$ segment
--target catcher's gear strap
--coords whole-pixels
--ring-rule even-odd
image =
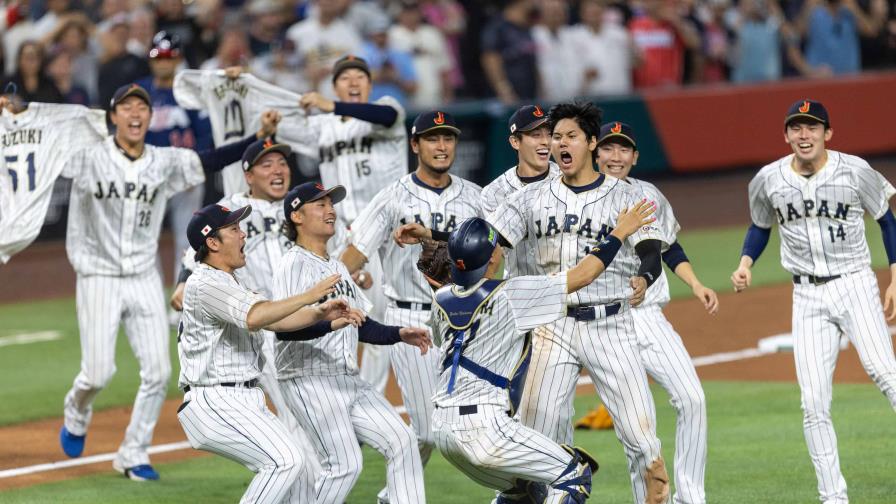
[[[550,485],[555,489],[566,492],[568,495],[560,502],[567,503],[583,504],[587,500],[590,495],[592,484],[593,467],[597,466],[596,461],[588,454],[579,448],[571,447],[567,445],[560,445],[573,456],[563,473]]]
[[[664,461],[662,457],[659,457],[648,466],[646,472],[647,500],[647,504],[664,504],[668,501],[669,493],[669,478],[666,470]]]
[[[526,332],[525,337],[523,351],[511,374],[508,386],[508,394],[510,405],[509,415],[512,417],[516,414],[521,400],[528,368],[531,362],[532,352],[532,332]]]
[[[453,330],[464,330],[471,326],[476,316],[485,306],[493,295],[503,284],[504,280],[486,280],[476,290],[460,293],[460,288],[453,285],[442,287],[434,295],[435,307]]]

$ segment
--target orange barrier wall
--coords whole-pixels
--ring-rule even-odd
[[[671,168],[675,172],[707,172],[748,165],[763,165],[791,152],[783,138],[783,119],[790,104],[799,99],[809,98],[821,101],[828,109],[834,134],[828,148],[858,155],[896,153],[896,72],[883,72],[833,80],[796,80],[760,85],[712,87],[670,91],[652,91],[642,94]]]

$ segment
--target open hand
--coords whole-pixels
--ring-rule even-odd
[[[402,248],[406,245],[411,245],[420,244],[423,238],[432,238],[431,230],[418,223],[408,223],[410,224],[405,224],[396,229],[393,234],[393,238],[396,244]]]
[[[401,327],[399,334],[404,343],[420,348],[421,355],[425,355],[433,344],[429,335],[429,331],[425,329],[413,327]]]
[[[647,199],[643,199],[631,208],[623,209],[617,217],[616,230],[623,235],[622,239],[627,238],[644,225],[654,222],[656,219],[653,215],[656,211],[656,203]]]
[[[328,277],[327,277],[316,284],[305,293],[310,302],[314,302],[321,299],[335,291],[335,286],[341,279],[341,274],[334,274]]]
[[[334,321],[350,317],[350,308],[346,300],[342,299],[332,299],[315,306],[319,320],[329,320]]]
[[[358,327],[366,321],[366,316],[362,310],[351,308],[346,312],[344,316],[334,320],[331,323],[331,327],[334,331],[351,325],[355,327]]]

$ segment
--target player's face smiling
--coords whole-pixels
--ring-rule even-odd
[[[136,96],[130,96],[116,106],[110,115],[111,122],[116,126],[116,137],[119,141],[123,141],[132,144],[141,143],[144,139],[149,127],[151,116],[151,110],[148,104],[140,98]]]
[[[269,201],[282,200],[288,191],[290,180],[290,170],[285,157],[280,152],[269,152],[246,172],[246,181],[250,188],[250,193],[253,197]]]
[[[825,154],[825,143],[831,139],[832,135],[832,128],[825,129],[824,125],[818,122],[812,121],[807,122],[793,121],[785,128],[785,140],[791,147],[797,160],[803,163],[814,163],[824,158]]]
[[[546,126],[542,126],[533,130],[522,133],[519,138],[513,137],[512,144],[518,149],[520,164],[525,164],[532,168],[537,168],[540,173],[548,169],[550,156],[551,136],[550,129]]]
[[[439,174],[447,172],[450,168],[455,158],[457,141],[457,136],[452,133],[441,131],[434,131],[434,132],[422,135],[415,140],[412,140],[412,149],[418,156],[420,165],[429,170]]]
[[[596,147],[596,138],[587,136],[575,120],[566,118],[559,121],[555,126],[552,133],[551,154],[565,177],[573,177],[585,169],[593,169],[593,152]]]
[[[305,204],[300,209],[301,219],[299,232],[302,237],[317,237],[327,239],[331,237],[335,234],[335,230],[336,214],[334,206],[330,197],[326,196],[322,198]]]
[[[350,68],[341,72],[334,82],[334,89],[339,101],[351,103],[364,103],[368,102],[372,86],[371,80],[366,73],[361,70],[354,68]]]
[[[608,141],[598,146],[598,163],[600,172],[621,179],[625,179],[629,174],[633,166],[637,164],[638,152],[627,142],[620,142]]]

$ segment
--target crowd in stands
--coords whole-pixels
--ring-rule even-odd
[[[331,63],[348,52],[365,58],[372,69],[376,95],[393,95],[410,108],[430,108],[456,100],[495,97],[508,104],[533,99],[552,101],[573,97],[627,94],[641,89],[702,83],[771,81],[791,76],[825,77],[896,65],[896,0],[587,0],[0,0],[0,81],[13,83],[24,100],[106,105],[117,87],[149,75],[148,54],[154,33],[164,30],[178,38],[185,49],[184,65],[193,68],[222,68],[240,64],[267,81],[297,92],[315,89],[330,96]]]

